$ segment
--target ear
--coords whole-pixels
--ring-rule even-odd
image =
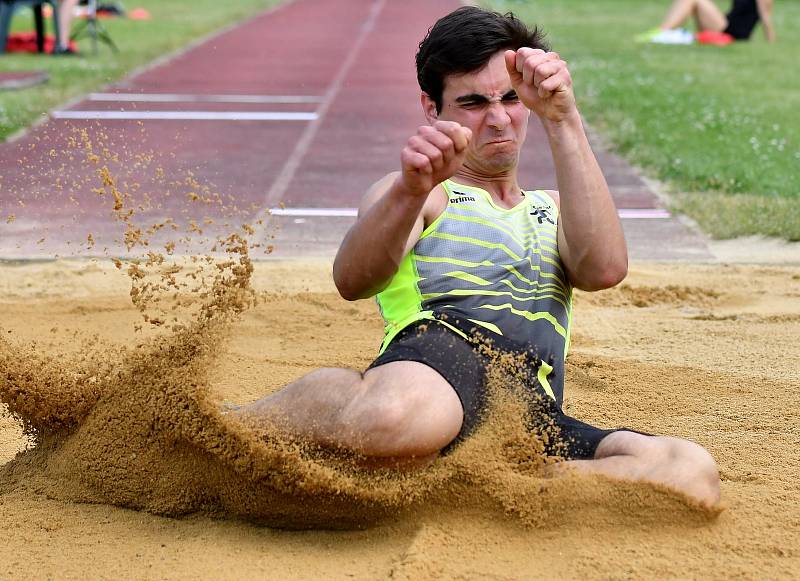
[[[427,93],[423,92],[421,94],[421,102],[426,119],[431,126],[434,122],[438,120],[438,115],[435,102]]]

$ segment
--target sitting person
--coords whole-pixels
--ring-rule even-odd
[[[612,287],[627,275],[627,246],[614,202],[587,138],[575,100],[571,75],[565,62],[543,42],[541,30],[529,28],[513,16],[464,6],[437,21],[420,45],[416,58],[420,102],[427,122],[409,138],[399,157],[400,167],[375,183],[363,197],[357,220],[341,244],[333,266],[333,279],[343,299],[376,298],[387,327],[381,352],[366,371],[331,368],[317,369],[279,390],[235,412],[302,441],[359,454],[369,466],[422,467],[471,437],[482,423],[489,400],[491,359],[480,346],[488,338],[497,356],[527,361],[519,379],[534,433],[552,426],[558,436],[545,439],[548,455],[564,458],[557,468],[652,483],[672,489],[711,509],[721,500],[717,464],[706,450],[694,442],[667,436],[646,435],[627,428],[603,429],[567,415],[563,408],[565,357],[569,343],[573,288],[591,291]],[[517,180],[518,165],[532,161],[520,155],[531,117],[542,122],[555,166],[559,190],[522,189]]]
[[[773,43],[776,37],[771,18],[773,4],[773,0],[734,0],[728,14],[723,13],[712,0],[674,0],[661,26],[636,37],[640,42],[668,42],[678,28],[684,25],[689,19],[693,17],[698,32],[712,32],[729,34],[734,40],[748,40],[758,22],[762,22],[767,41]]]

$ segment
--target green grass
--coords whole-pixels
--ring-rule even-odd
[[[693,192],[673,197],[675,210],[689,214],[714,237],[725,238],[756,233],[800,241],[800,114],[800,92],[797,85],[800,50],[795,40],[800,34],[800,2],[776,2],[775,24],[779,40],[774,46],[765,42],[760,26],[751,40],[726,47],[634,44],[633,35],[658,25],[670,1],[646,2],[639,0],[486,0],[484,4],[500,11],[512,10],[524,20],[543,26],[553,46],[570,64],[581,111],[629,160],[668,185],[673,192]]]
[[[98,54],[92,54],[90,41],[84,38],[78,42],[81,57],[55,57],[51,55],[0,54],[0,71],[46,70],[50,76],[49,83],[22,90],[0,91],[0,140],[5,140],[21,129],[29,126],[53,108],[80,95],[97,89],[124,76],[133,69],[181,47],[195,39],[277,3],[277,0],[155,0],[137,0],[125,3],[127,8],[144,7],[152,14],[152,20],[136,21],[123,18],[108,19],[101,21],[119,48],[119,53],[114,53],[100,42]],[[31,10],[18,10],[11,25],[15,31],[33,30],[33,16]],[[49,19],[45,24],[49,34],[52,30]]]
[[[711,192],[707,193],[685,193],[673,194],[673,206],[675,210],[693,217],[708,233],[717,238],[730,238],[756,234],[793,240],[799,240],[790,233],[796,232],[800,223],[800,204],[796,198],[759,196],[748,194],[723,194]]]

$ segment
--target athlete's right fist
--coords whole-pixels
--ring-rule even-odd
[[[426,125],[419,128],[416,134],[409,139],[401,154],[402,178],[406,187],[413,195],[427,196],[436,185],[453,176],[462,165],[468,144],[472,136],[471,130],[455,122],[447,121],[436,121],[432,126]]]

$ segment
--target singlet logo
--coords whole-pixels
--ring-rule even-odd
[[[454,192],[456,195],[456,197],[448,199],[450,203],[454,204],[466,202],[475,202],[476,198],[472,196],[468,196],[461,192]]]
[[[549,206],[536,206],[531,209],[530,214],[536,216],[539,224],[541,224],[545,221],[555,226],[555,222],[549,214],[550,210]]]

